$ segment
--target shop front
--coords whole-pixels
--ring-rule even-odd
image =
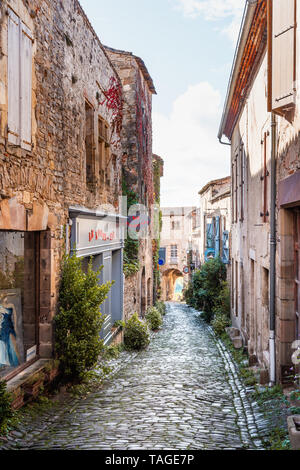
[[[115,322],[123,319],[123,258],[124,236],[126,224],[126,217],[119,215],[96,212],[85,208],[71,207],[69,210],[71,230],[71,252],[75,251],[77,256],[82,258],[82,264],[84,269],[86,269],[91,258],[93,267],[96,271],[99,267],[103,266],[99,278],[99,284],[105,283],[109,281],[115,281],[104,303],[101,307],[101,312],[106,316],[101,335],[105,344],[109,344],[112,339],[112,327]]]

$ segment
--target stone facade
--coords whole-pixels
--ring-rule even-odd
[[[300,74],[300,57],[299,48],[295,46],[295,55],[292,48],[280,50],[280,43],[274,41],[291,28],[282,28],[283,34],[272,35],[272,21],[277,15],[283,22],[290,15],[295,15],[294,2],[290,2],[284,17],[277,8],[280,2],[274,3],[273,18],[271,8],[267,17],[267,1],[247,6],[239,46],[239,54],[236,58],[220,130],[219,138],[224,134],[231,140],[232,194],[232,252],[231,256],[232,276],[232,324],[241,331],[250,355],[269,371],[271,367],[270,297],[271,273],[271,245],[276,243],[275,304],[276,323],[275,327],[276,381],[286,383],[293,374],[292,355],[294,351],[294,341],[299,339],[299,273],[297,267],[299,260],[299,221],[297,226],[297,214],[300,207],[299,178],[300,172],[299,156],[300,104],[298,89],[274,101],[274,91],[279,82],[280,73]],[[276,207],[275,211],[276,239],[272,240],[270,219],[272,202],[271,195],[272,173],[272,109],[276,113],[275,160],[276,170],[274,174]],[[275,59],[279,55],[295,61],[294,68],[289,61],[286,67],[279,66]],[[299,28],[300,12],[298,8],[295,20],[295,45],[300,40]],[[256,42],[251,65],[247,57],[247,49]],[[288,99],[292,102],[279,110],[275,104]],[[237,109],[233,103],[237,96],[239,105]],[[247,59],[242,68],[239,60]],[[298,82],[294,82],[293,87],[298,88]]]
[[[178,278],[183,278],[183,286],[187,285],[191,275],[190,265],[192,260],[191,255],[195,246],[193,246],[192,232],[195,215],[195,207],[170,207],[161,209],[162,215],[161,249],[164,249],[165,259],[165,264],[160,268],[162,288],[162,300],[175,300],[176,297],[174,292],[175,284]],[[183,272],[186,267],[188,268],[187,272]]]
[[[25,263],[25,303],[28,307],[24,311],[24,340],[27,345],[39,343],[38,355],[42,358],[51,357],[53,352],[53,338],[52,321],[56,311],[61,258],[69,241],[69,206],[82,206],[94,210],[102,204],[110,204],[111,210],[119,211],[118,199],[121,194],[121,179],[122,151],[116,124],[116,116],[107,104],[106,93],[112,87],[121,87],[120,79],[112,63],[77,0],[42,2],[35,0],[10,0],[0,2],[0,52],[0,233],[15,231],[25,233],[28,250]],[[15,135],[8,126],[11,119],[10,102],[11,98],[10,53],[8,42],[16,30],[31,40],[27,45],[32,55],[32,61],[27,63],[30,77],[30,108],[23,110],[30,118],[31,142],[12,142]],[[26,271],[30,263],[30,257],[35,256],[40,283],[35,284]],[[107,127],[105,150],[100,137],[100,117]],[[30,304],[30,290],[26,288],[26,283],[36,289],[34,306]],[[23,125],[21,120],[16,125]]]
[[[152,95],[156,93],[151,77],[142,60],[131,53],[106,47],[106,51],[118,72],[123,85],[124,95],[123,126],[121,139],[123,150],[123,180],[129,190],[135,193],[138,201],[146,207],[151,221],[147,235],[139,241],[139,263],[140,267],[137,277],[137,287],[130,279],[125,281],[125,295],[129,300],[124,300],[126,304],[139,313],[144,314],[147,307],[153,304],[153,259],[152,240],[154,236],[154,209],[153,205],[155,201],[153,178],[152,151]]]
[[[199,264],[203,264],[207,260],[207,256],[220,256],[226,264],[229,260],[229,247],[231,220],[231,177],[227,177],[212,181],[205,185],[199,192],[199,206],[197,209],[195,226],[193,232],[193,237],[199,253]]]

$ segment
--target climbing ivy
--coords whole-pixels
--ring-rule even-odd
[[[159,259],[160,239],[160,233],[162,229],[162,213],[163,212],[159,211],[159,225],[158,229],[159,231],[159,235],[158,239],[154,239],[152,242],[153,262],[153,275],[154,289],[158,298],[160,298],[161,289],[160,274],[158,263]],[[160,191],[161,161],[153,159],[153,177],[154,199],[155,203],[160,207]]]
[[[139,264],[139,240],[134,240],[127,235],[125,242],[124,251],[124,259],[123,270],[126,277],[130,276],[138,272],[140,267]],[[125,179],[125,175],[123,173],[122,184],[122,190],[123,196],[127,196],[127,214],[129,208],[134,205],[139,203],[138,196],[133,190],[129,189]]]

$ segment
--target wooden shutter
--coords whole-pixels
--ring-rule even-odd
[[[228,231],[224,231],[223,233],[222,244],[222,260],[224,264],[229,264],[229,233]]]
[[[221,256],[220,255],[220,218],[218,215],[215,219],[215,231],[214,235],[215,241],[214,240],[215,248],[215,257]]]
[[[15,145],[20,145],[20,26],[19,18],[14,14],[12,10],[8,9],[8,141]]]
[[[272,108],[274,111],[282,109],[287,110],[293,106],[295,101],[295,71],[296,61],[295,57],[296,37],[295,33],[296,27],[296,0],[273,0],[272,36]]]
[[[21,124],[21,147],[31,151],[31,120],[32,98],[32,38],[30,30],[22,23],[21,28],[20,54],[21,62],[21,118],[20,116]]]

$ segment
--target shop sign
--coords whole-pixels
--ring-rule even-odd
[[[100,247],[121,243],[122,228],[119,225],[118,220],[111,220],[107,218],[102,219],[81,218],[77,218],[76,223],[77,224],[76,229],[77,234],[76,241],[76,246],[78,250],[82,249]]]

